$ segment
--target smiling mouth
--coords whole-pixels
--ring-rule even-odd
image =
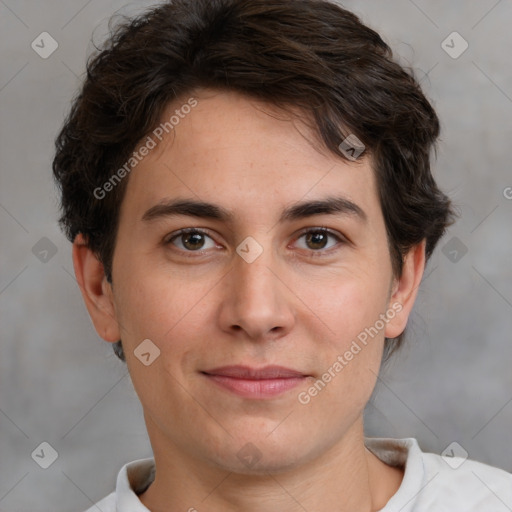
[[[261,399],[276,397],[294,388],[307,380],[311,376],[295,370],[279,366],[269,366],[259,369],[253,368],[246,366],[227,366],[200,372],[221,388],[244,398]]]

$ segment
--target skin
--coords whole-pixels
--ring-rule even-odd
[[[247,511],[301,511],[305,510],[374,511],[381,509],[401,485],[404,470],[387,466],[365,448],[362,413],[374,389],[380,365],[385,337],[396,337],[404,330],[425,266],[424,242],[413,248],[406,257],[402,276],[394,277],[370,156],[363,156],[356,165],[322,149],[314,134],[298,119],[235,93],[202,90],[193,95],[199,103],[131,173],[122,205],[113,263],[113,287],[105,279],[103,267],[80,234],[74,242],[73,255],[76,276],[98,335],[110,342],[122,339],[130,374],[141,403],[156,462],[156,479],[140,499],[150,510]],[[297,387],[271,399],[257,400],[237,396],[213,384],[201,371],[235,363],[260,368],[272,363],[301,371],[309,376]],[[396,303],[403,309],[306,405],[297,401],[298,392],[305,391],[346,352],[357,335],[372,325]],[[179,198],[211,202],[234,212],[230,222],[181,215],[142,220],[145,212],[163,201]],[[366,221],[351,213],[320,214],[279,223],[282,210],[300,201],[322,199],[335,193],[349,199],[366,213]],[[147,367],[134,356],[134,349],[147,338],[160,349],[160,356]],[[264,250],[254,262],[248,263],[235,252],[238,245],[250,235]],[[248,442],[256,447],[261,459],[250,468],[236,455]],[[202,228],[209,235],[187,244],[186,236],[169,240],[181,228]],[[332,236],[308,241],[303,229],[329,228],[341,241]],[[174,103],[162,118],[167,119],[181,103]],[[193,243],[201,245],[202,253],[195,252]]]

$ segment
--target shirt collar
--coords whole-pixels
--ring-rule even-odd
[[[155,464],[153,458],[147,458],[133,461],[122,467],[117,477],[116,490],[116,510],[123,512],[127,511],[134,512],[151,512],[142,503],[138,496],[144,492],[154,479],[155,471]]]
[[[387,464],[393,466],[400,466],[405,468],[404,476],[400,486],[396,493],[390,498],[385,507],[378,512],[398,511],[403,512],[413,512],[417,498],[423,487],[427,484],[426,479],[426,473],[421,450],[416,439],[412,438],[397,439],[387,438],[365,438],[365,446],[381,460]]]

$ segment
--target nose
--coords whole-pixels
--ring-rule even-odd
[[[293,294],[287,286],[275,258],[270,249],[265,249],[256,260],[249,263],[237,254],[234,257],[234,265],[222,284],[223,296],[220,307],[219,320],[222,330],[236,336],[254,341],[274,340],[284,336],[291,330],[295,321],[295,313],[293,303]]]

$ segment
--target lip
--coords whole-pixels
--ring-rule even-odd
[[[305,381],[310,376],[298,371],[280,366],[267,366],[260,369],[237,365],[239,366],[225,366],[201,372],[205,376],[220,387],[245,398],[262,399],[275,397],[284,393],[294,388]]]

